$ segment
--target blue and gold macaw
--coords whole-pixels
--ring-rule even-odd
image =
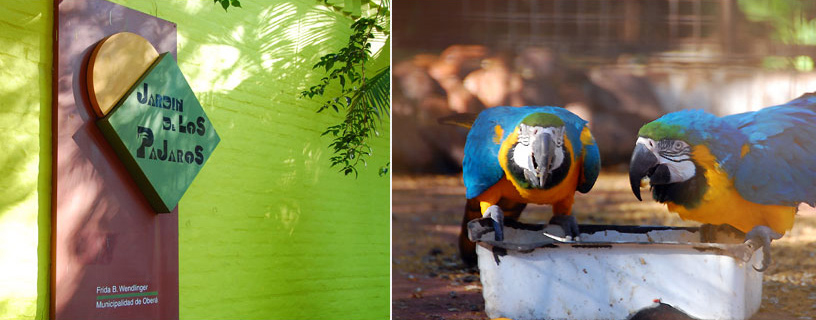
[[[503,240],[503,220],[505,215],[516,219],[527,203],[552,204],[554,216],[549,222],[561,225],[569,236],[578,237],[578,227],[574,217],[570,215],[575,191],[586,193],[592,188],[600,170],[600,157],[598,148],[584,120],[563,108],[555,107],[493,107],[482,111],[475,120],[467,137],[463,165],[463,178],[466,189],[467,203],[460,236],[460,252],[465,261],[472,264],[475,260],[475,246],[467,237],[466,225],[470,220],[482,217],[491,217],[494,222],[496,241]]]
[[[756,270],[763,271],[770,263],[770,243],[792,228],[795,212],[799,203],[804,202],[813,204],[816,199],[816,111],[816,95],[807,94],[786,104],[765,108],[757,111],[718,117],[700,110],[688,110],[671,113],[641,127],[630,164],[630,183],[635,196],[640,199],[640,185],[648,180],[654,200],[666,204],[670,211],[678,213],[681,218],[714,225],[727,224],[746,233],[746,241],[762,247],[764,255],[762,266]]]

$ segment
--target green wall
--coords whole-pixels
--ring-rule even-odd
[[[50,138],[52,18],[51,1],[16,2],[2,1],[0,5],[0,26],[3,30],[0,34],[0,130],[4,137],[0,146],[0,234],[0,319],[31,319],[48,317],[48,265],[50,253],[50,157],[51,151]]]
[[[180,266],[180,311],[182,319],[267,319],[271,318],[344,319],[388,318],[389,304],[389,178],[377,176],[377,167],[368,168],[356,179],[344,176],[329,168],[331,152],[326,148],[331,139],[319,136],[326,127],[340,120],[339,116],[314,113],[319,106],[314,100],[296,98],[298,93],[324,76],[310,69],[320,56],[344,46],[348,39],[350,20],[315,1],[242,1],[243,8],[231,8],[228,13],[210,1],[154,1],[135,0],[115,2],[175,23],[178,27],[178,62],[221,138],[221,142],[179,204]],[[388,162],[389,136],[385,134],[372,145],[377,152],[370,163],[379,165]],[[388,63],[388,52],[379,61]]]
[[[381,136],[371,143],[375,153],[357,179],[344,176],[329,167],[331,138],[319,136],[326,127],[340,121],[340,115],[314,113],[320,105],[314,100],[297,98],[298,93],[324,76],[310,68],[322,55],[346,45],[351,20],[316,1],[242,1],[243,8],[230,8],[228,13],[210,1],[171,1],[119,0],[115,2],[178,24],[178,62],[221,138],[220,144],[179,204],[180,268],[180,315],[182,319],[384,319],[389,317],[389,264],[390,178],[377,176],[377,168],[389,161],[389,120],[384,120]],[[1,127],[8,135],[0,159],[0,262],[0,318],[20,319],[47,318],[48,268],[50,229],[50,90],[52,1],[15,2],[1,1],[0,6],[0,69]],[[388,65],[389,55],[387,43],[370,70]]]

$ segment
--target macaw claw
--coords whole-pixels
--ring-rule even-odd
[[[492,205],[484,212],[483,217],[486,218],[491,218],[494,230],[495,241],[503,241],[504,237],[503,233],[504,217],[504,213],[498,205]]]
[[[549,224],[553,224],[558,225],[562,227],[565,233],[565,239],[569,241],[580,241],[580,235],[577,221],[575,217],[571,215],[560,215],[556,214],[550,219]]]
[[[765,271],[772,263],[771,252],[770,248],[772,240],[780,239],[783,235],[776,232],[769,228],[770,227],[760,225],[755,227],[750,231],[746,235],[745,245],[749,248],[750,252],[753,252],[762,247],[763,257],[760,267],[752,266],[756,271],[761,272]]]

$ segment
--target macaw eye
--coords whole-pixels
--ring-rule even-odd
[[[679,152],[684,150],[685,148],[686,150],[686,146],[685,142],[677,140],[673,142],[672,151],[674,151]]]
[[[659,153],[664,156],[668,157],[672,157],[685,155],[691,152],[689,145],[685,142],[681,140],[663,140],[658,143],[661,150]]]

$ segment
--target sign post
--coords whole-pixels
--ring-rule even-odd
[[[55,1],[54,57],[52,130],[53,138],[51,319],[179,319],[178,248],[178,202],[219,142],[219,137],[176,64],[176,24],[102,0]]]

